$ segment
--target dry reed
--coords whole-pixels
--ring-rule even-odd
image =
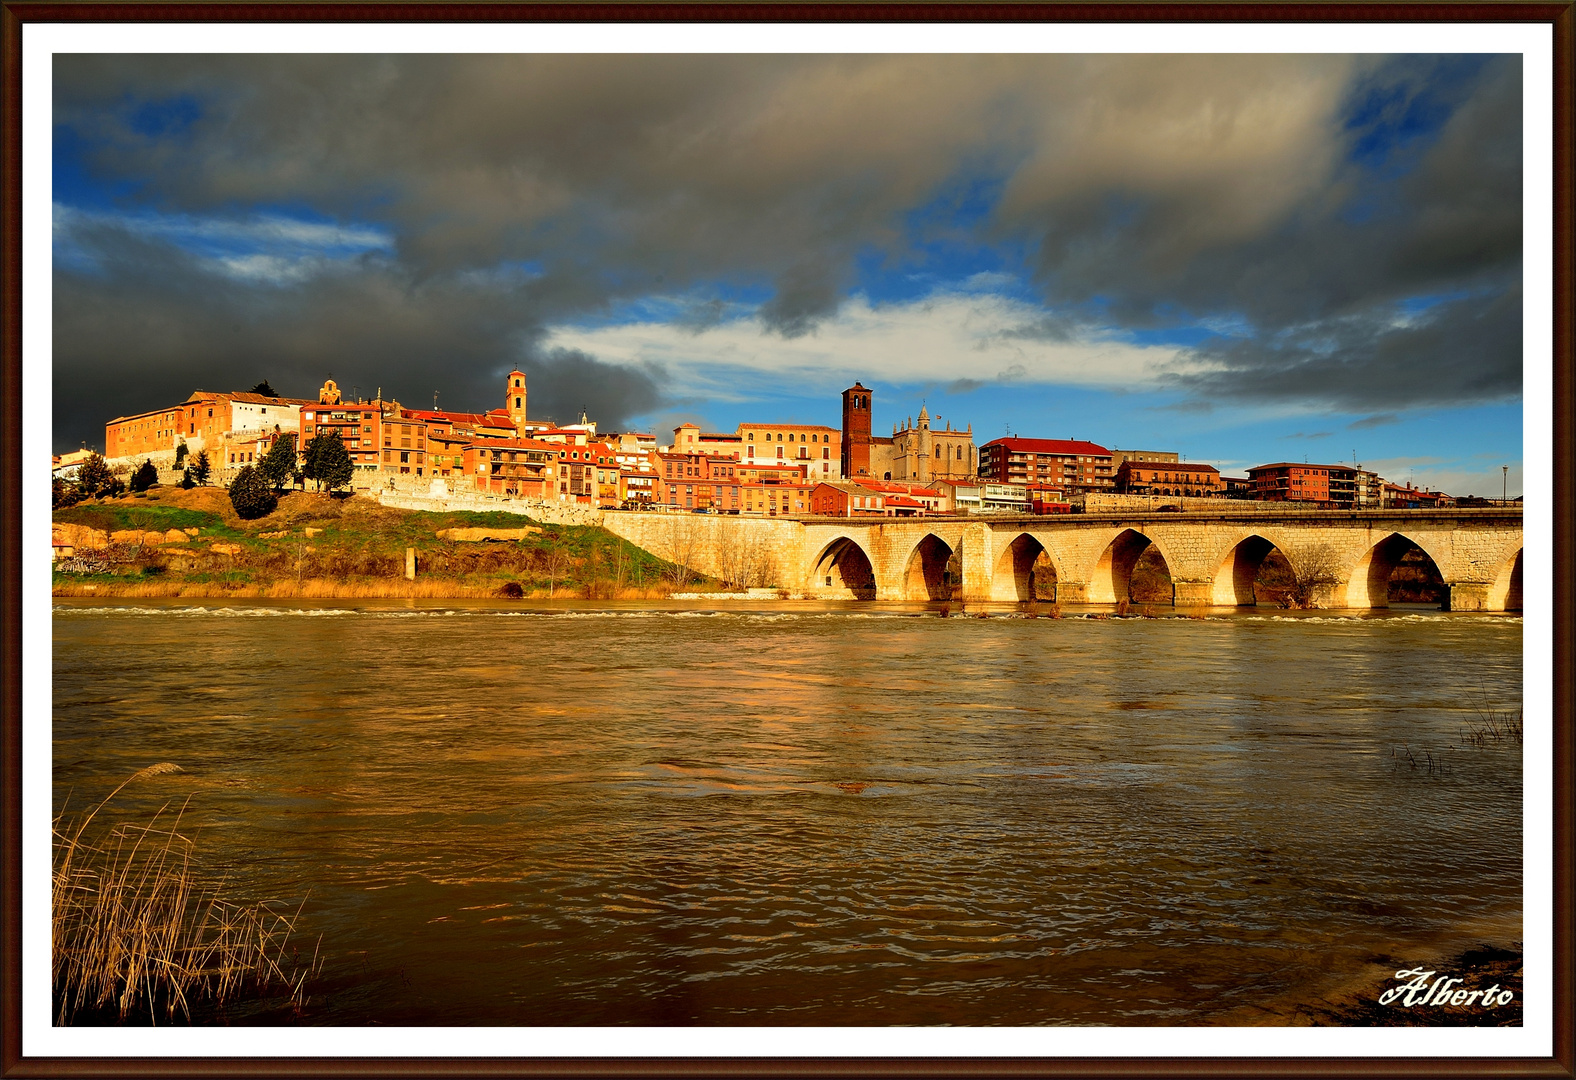
[[[241,904],[225,898],[222,885],[201,882],[193,861],[195,842],[181,832],[186,803],[171,816],[167,802],[144,824],[122,822],[89,834],[94,819],[127,785],[180,769],[167,761],[139,770],[78,821],[56,817],[52,890],[52,975],[56,1024],[68,1024],[81,1013],[156,1023],[161,1012],[166,1020],[191,1019],[193,1004],[202,1000],[222,1006],[243,995],[262,996],[277,991],[297,1011],[305,1006],[306,980],[321,968],[316,949],[306,963],[284,954],[302,910],[279,912],[274,902]]]

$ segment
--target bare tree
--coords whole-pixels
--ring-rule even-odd
[[[567,561],[567,556],[560,542],[561,538],[560,534],[556,533],[548,540],[548,545],[545,552],[545,561],[549,577],[549,599],[553,598],[557,578],[563,575]]]
[[[716,564],[718,576],[725,586],[736,588],[748,588],[748,571],[744,548],[745,536],[741,522],[734,520],[717,522],[716,531]]]
[[[1293,567],[1295,578],[1295,585],[1288,598],[1295,607],[1307,609],[1322,606],[1328,599],[1330,594],[1342,581],[1342,561],[1338,553],[1329,544],[1320,544],[1301,553]]]
[[[670,515],[666,523],[663,538],[664,556],[668,564],[664,569],[664,576],[674,588],[681,588],[689,584],[694,576],[693,566],[699,545],[699,537],[696,522],[687,516]]]
[[[741,544],[741,584],[745,589],[771,586],[773,573],[772,549],[766,538],[756,529],[746,526],[744,539]]]
[[[625,543],[622,539],[617,539],[615,544],[614,561],[615,597],[622,591],[625,583],[628,562]]]

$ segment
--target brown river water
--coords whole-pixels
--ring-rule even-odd
[[[1522,708],[1521,619],[1397,610],[1364,618],[1249,611],[1205,619],[1026,618],[1014,610],[863,604],[534,604],[56,600],[53,624],[55,807],[93,802],[143,765],[170,760],[185,770],[127,789],[130,806],[189,796],[205,868],[245,897],[306,898],[299,933],[322,944],[323,968],[299,1023],[334,1025],[958,1025],[1286,1023],[1370,965],[1521,939],[1522,746],[1463,747],[1482,710]]]

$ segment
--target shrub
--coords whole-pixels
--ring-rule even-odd
[[[132,476],[129,482],[129,489],[134,492],[144,492],[158,483],[158,471],[152,464],[150,459],[146,459]]]
[[[250,520],[263,517],[273,512],[278,503],[277,497],[262,474],[251,465],[242,468],[229,488],[230,499],[236,512],[241,518]]]

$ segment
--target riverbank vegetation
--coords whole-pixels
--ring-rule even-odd
[[[306,1003],[308,981],[321,968],[316,947],[305,954],[293,940],[301,910],[267,902],[239,903],[216,881],[205,879],[195,857],[197,844],[187,823],[188,803],[165,802],[143,815],[119,816],[113,802],[126,788],[181,770],[168,761],[140,770],[80,817],[57,816],[53,831],[52,914],[53,1011],[55,1023],[170,1023],[214,1018],[239,1001],[299,1011]]]
[[[284,493],[271,513],[244,519],[221,488],[159,488],[140,495],[126,495],[85,502],[54,512],[55,524],[101,532],[109,541],[102,547],[78,545],[73,555],[58,562],[53,579],[55,596],[376,598],[381,597],[468,597],[642,599],[666,597],[678,577],[666,562],[599,527],[545,525],[523,537],[498,541],[459,540],[438,535],[454,529],[521,531],[537,524],[517,514],[456,511],[437,513],[389,508],[364,497],[300,491]],[[406,552],[415,550],[416,578],[406,580]],[[687,588],[716,587],[687,573]]]

